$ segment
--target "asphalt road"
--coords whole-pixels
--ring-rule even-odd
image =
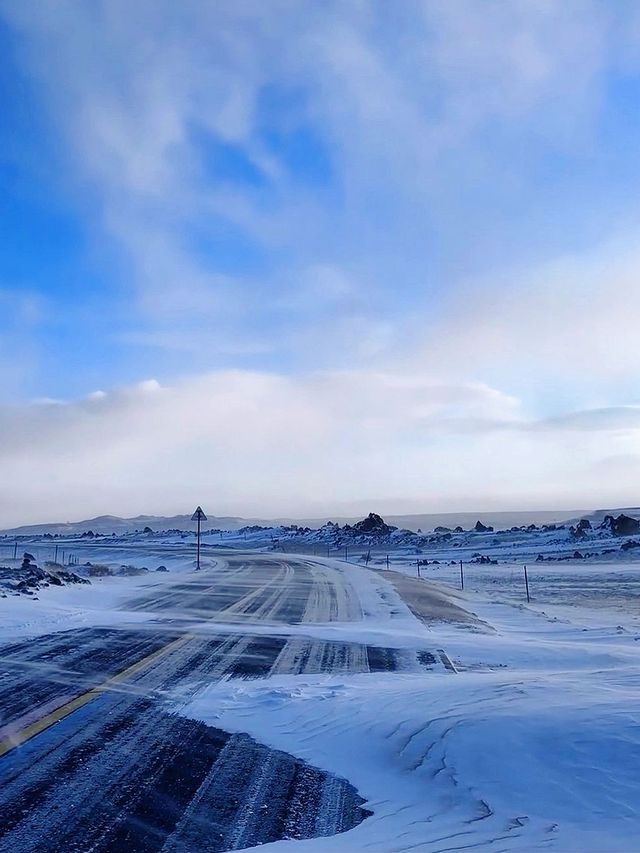
[[[166,702],[167,691],[179,689],[185,700],[207,683],[222,678],[264,678],[271,673],[362,672],[433,665],[429,654],[278,635],[280,625],[361,619],[362,610],[356,593],[340,572],[307,560],[240,555],[229,558],[228,565],[185,576],[173,584],[164,579],[130,602],[127,609],[153,612],[153,621],[118,627],[65,631],[0,648],[0,853],[85,853],[137,853],[235,850],[283,838],[306,838],[343,832],[367,817],[360,797],[350,784],[241,735],[232,735],[173,713]],[[217,625],[233,625],[233,633],[216,632]]]

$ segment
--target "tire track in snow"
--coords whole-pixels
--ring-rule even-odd
[[[350,828],[366,816],[359,797],[348,783],[260,745],[245,736],[229,736],[193,722],[166,712],[161,696],[178,682],[186,698],[204,681],[227,677],[262,677],[273,670],[277,660],[285,670],[287,637],[245,634],[193,636],[137,674],[0,760],[3,785],[0,794],[0,853],[31,853],[34,838],[44,839],[39,848],[43,853],[114,853],[121,850],[154,851],[171,848],[173,832],[211,834],[212,802],[218,809],[247,773],[252,784],[238,795],[238,807],[232,815],[222,811],[222,847],[196,845],[195,849],[227,849],[284,837],[301,838],[330,834]],[[221,591],[210,577],[180,584],[174,601],[166,590],[149,598],[150,609],[164,615],[289,624],[308,619],[327,621],[343,612],[331,590],[339,580],[337,572],[312,599],[317,577],[305,563],[260,560],[256,570],[258,584],[231,572],[220,577]],[[44,662],[78,688],[83,667],[92,679],[97,675],[86,663],[94,649],[101,673],[120,664],[124,647],[128,654],[141,654],[151,633],[131,639],[131,649],[117,631],[118,641],[90,631],[76,649],[55,646],[55,640],[46,638],[41,659],[36,646],[24,651],[21,676],[28,681]],[[352,644],[310,641],[305,664],[290,663],[291,671],[331,667],[368,667],[367,651]],[[233,768],[230,785],[220,786],[223,750]],[[154,642],[167,643],[167,633],[160,625]],[[220,747],[218,751],[205,739],[204,728]],[[174,768],[189,764],[188,778]],[[70,631],[64,642],[78,635]]]

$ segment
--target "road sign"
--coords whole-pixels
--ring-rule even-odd
[[[192,516],[190,520],[197,521],[206,521],[207,517],[200,506],[197,507]]]
[[[192,516],[191,520],[197,521],[197,549],[196,570],[200,570],[200,532],[201,522],[207,520],[207,517],[200,506],[197,507]]]

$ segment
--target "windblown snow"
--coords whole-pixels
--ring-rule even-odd
[[[271,676],[257,680],[226,679],[170,698],[177,712],[231,732],[246,733],[263,744],[289,753],[354,784],[372,815],[343,835],[302,841],[281,841],[262,846],[261,850],[336,851],[560,851],[566,853],[638,850],[640,820],[640,563],[625,542],[636,542],[632,534],[621,534],[608,527],[568,527],[511,531],[500,536],[491,531],[420,535],[358,540],[364,534],[329,531],[332,541],[317,532],[293,537],[312,565],[331,567],[356,591],[361,610],[349,620],[278,626],[279,634],[434,652],[438,666],[383,672],[349,672]],[[132,591],[151,584],[169,584],[176,573],[192,571],[192,535],[173,532],[123,536],[115,542],[77,541],[68,546],[84,561],[156,567],[154,548],[176,549],[165,575],[93,578],[91,585],[41,590],[37,600],[14,595],[1,599],[2,641],[79,624],[109,624],[119,619],[147,618],[125,610]],[[258,548],[287,550],[280,535],[261,529],[245,537],[241,532],[208,534],[210,566],[224,559],[224,548]],[[528,564],[531,601],[526,600],[523,564]],[[352,555],[336,559],[346,540]],[[241,630],[230,623],[215,630]]]

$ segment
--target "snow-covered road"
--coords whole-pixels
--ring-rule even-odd
[[[192,572],[192,556],[181,543],[123,549],[85,544],[83,557],[96,561],[170,565],[170,573],[96,580],[91,586],[43,589],[38,600],[15,597],[0,601],[5,627],[0,653],[0,852],[197,853],[250,847],[306,853],[416,851],[633,851],[640,828],[640,702],[639,640],[631,607],[627,624],[612,624],[608,610],[519,602],[327,559],[224,550],[207,555],[204,570]]]
[[[332,623],[363,623],[367,607],[395,611],[400,601],[376,601],[378,580],[357,568],[353,580],[331,565],[295,559],[234,555],[203,572],[185,574],[169,583],[165,577],[124,603],[122,625],[66,630],[2,646],[0,666],[0,776],[0,851],[98,851],[227,850],[284,838],[331,835],[353,827],[368,814],[354,788],[345,780],[241,734],[233,735],[175,713],[219,680],[248,680],[284,675],[431,671],[443,665],[425,649],[394,648],[331,636]],[[148,615],[145,621],[127,621],[136,612]]]

